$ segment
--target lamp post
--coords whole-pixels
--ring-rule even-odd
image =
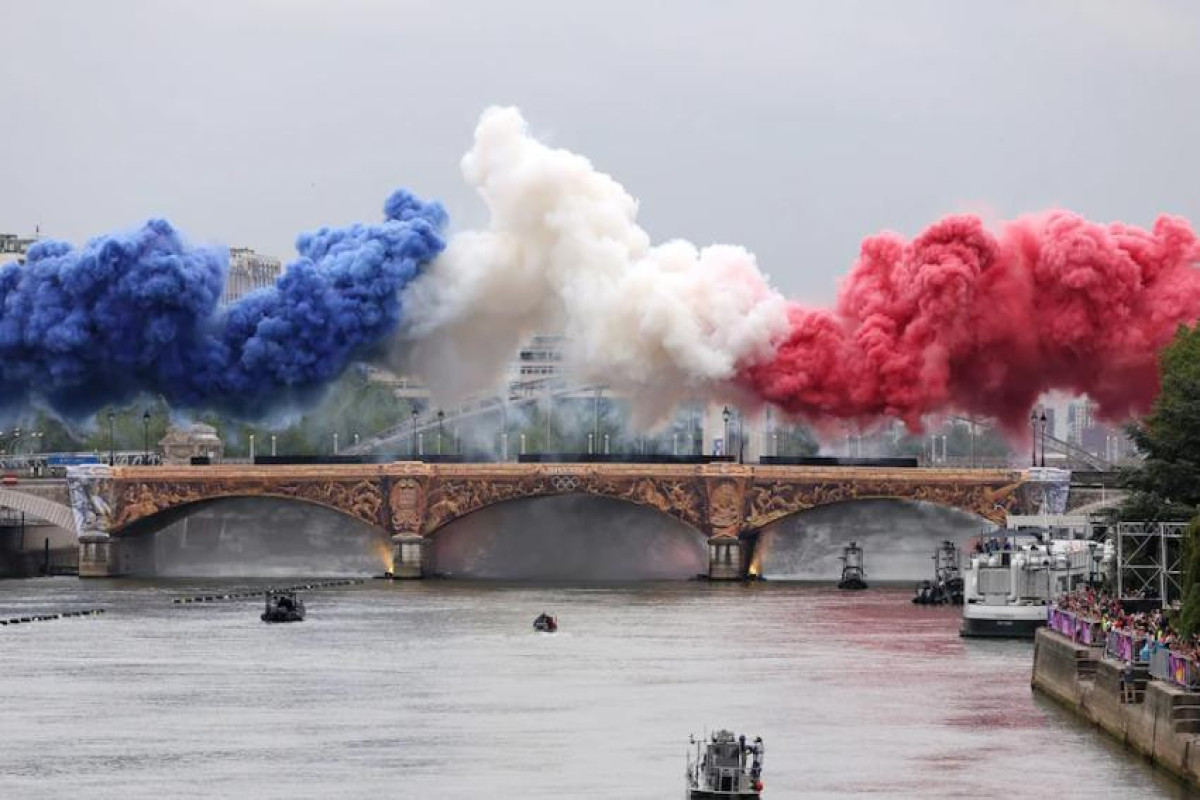
[[[353,442],[355,447],[357,448],[359,444],[359,439],[360,439],[359,435],[356,431],[353,435]]]
[[[600,398],[604,387],[596,387],[594,401],[593,438],[598,441],[599,437]],[[589,453],[591,450],[589,446]]]
[[[723,409],[722,416],[724,424],[723,449],[722,455],[727,455],[729,448],[729,426],[731,415],[730,408],[726,405]]]
[[[333,436],[333,454],[336,455],[338,454],[338,433],[334,431]]]
[[[1048,419],[1043,409],[1039,418],[1041,435],[1041,467],[1045,467],[1045,447],[1046,431]]]
[[[418,411],[414,406],[411,410],[411,433],[410,456],[415,459],[417,452],[417,425]]]
[[[272,434],[270,438],[271,442],[271,454],[273,457],[277,455],[276,448],[276,435]]]
[[[443,434],[444,412],[443,410],[439,409],[437,413],[438,425],[437,453],[440,457],[443,453]]]
[[[107,415],[110,429],[110,444],[109,465],[110,467],[115,466],[115,431],[114,427],[115,415],[111,410]]]
[[[144,437],[143,446],[144,444],[143,451],[144,462],[148,464],[149,462],[149,436],[148,431],[151,415],[148,409],[144,411],[142,416]]]
[[[1037,409],[1031,410],[1030,421],[1033,437],[1032,453],[1031,462],[1031,466],[1036,467],[1037,465],[1037,439],[1038,435],[1037,426]]]
[[[255,458],[255,435],[252,433],[248,435],[249,445],[249,454],[250,462],[254,464]]]

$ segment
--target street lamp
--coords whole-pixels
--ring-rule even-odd
[[[723,409],[722,415],[724,426],[723,451],[726,451],[722,454],[727,454],[729,449],[729,425],[731,417],[730,407],[726,406]]]
[[[110,430],[110,446],[109,465],[110,467],[115,466],[115,433],[114,426],[115,414],[111,411],[107,414]]]
[[[333,436],[333,454],[336,455],[338,454],[338,433],[334,431]]]
[[[1048,419],[1043,409],[1039,418],[1041,434],[1041,467],[1045,467],[1045,447],[1046,431]]]
[[[271,454],[273,457],[277,455],[276,450],[276,435],[272,434],[270,438],[271,442]]]
[[[254,464],[255,458],[255,435],[252,433],[248,435],[249,445],[249,454],[250,462]]]
[[[1030,422],[1033,436],[1032,455],[1031,466],[1037,467],[1037,440],[1038,436],[1037,425],[1037,409],[1032,409],[1030,417]]]
[[[438,425],[437,453],[440,457],[443,453],[443,434],[444,412],[443,410],[439,409],[437,413]]]
[[[148,429],[151,415],[148,409],[144,411],[142,416],[144,431],[144,446],[143,451],[145,463],[149,463]]]
[[[410,457],[415,458],[417,454],[417,424],[418,412],[415,406],[411,410],[411,432]]]

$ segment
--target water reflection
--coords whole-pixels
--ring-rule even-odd
[[[814,508],[779,521],[765,528],[759,538],[755,564],[765,577],[786,580],[835,580],[841,573],[840,557],[843,546],[854,540],[864,548],[868,580],[915,580],[933,577],[932,555],[940,541],[951,539],[961,544],[994,528],[991,522],[956,509],[927,503],[885,499],[867,499]]]
[[[662,513],[622,501],[587,495],[564,495],[521,500],[494,505],[450,523],[432,537],[430,564],[436,573],[458,577],[579,581],[610,580],[686,579],[707,571],[706,541],[697,530]]]
[[[314,504],[271,498],[233,498],[210,501],[185,508],[176,520],[150,520],[121,540],[122,570],[131,575],[219,577],[311,575],[325,576],[382,574],[390,562],[390,543],[384,531],[350,516]]]

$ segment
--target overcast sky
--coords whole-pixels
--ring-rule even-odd
[[[463,185],[457,166],[481,110],[489,104],[518,104],[542,138],[585,154],[641,200],[641,221],[654,237],[744,244],[785,292],[811,302],[828,301],[866,234],[888,228],[911,235],[947,211],[975,210],[1000,219],[1061,204],[1097,219],[1149,224],[1160,211],[1200,218],[1200,2],[1177,0],[778,2],[595,2],[404,2],[264,0],[229,2],[55,2],[0,0],[0,232],[42,233],[74,241],[164,215],[198,241],[253,247],[289,259],[296,233],[319,225],[378,218],[383,198],[398,185],[444,201],[457,228],[481,223],[482,206]]]

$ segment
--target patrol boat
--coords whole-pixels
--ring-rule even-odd
[[[849,590],[863,590],[868,588],[865,578],[865,573],[863,565],[863,550],[853,540],[848,546],[844,547],[843,554],[839,558],[843,563],[842,573],[838,585],[838,589]]]
[[[929,605],[948,604],[963,605],[964,581],[959,568],[958,550],[953,541],[944,540],[934,554],[933,558],[935,566],[934,580],[925,580],[918,586],[912,602],[916,604]]]
[[[686,776],[686,800],[714,800],[732,798],[746,800],[759,800],[764,787],[761,778],[764,754],[762,737],[756,737],[752,743],[748,743],[745,735],[736,736],[726,729],[713,733],[708,741],[698,740],[693,736],[689,740],[695,751],[689,753]]]
[[[304,621],[306,611],[302,600],[297,597],[294,592],[267,592],[264,611],[260,617],[262,621],[270,623]]]

